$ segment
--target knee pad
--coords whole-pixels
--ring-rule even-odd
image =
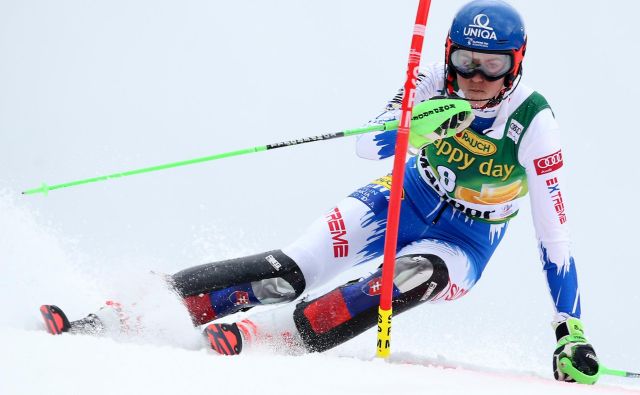
[[[382,280],[380,268],[368,278],[350,282],[316,299],[298,304],[294,312],[294,321],[306,348],[310,351],[323,351],[336,346],[358,335],[376,324]],[[448,268],[440,257],[430,254],[413,254],[397,258],[394,276],[393,307],[394,314],[398,314],[434,297],[445,288],[449,280]]]
[[[449,281],[449,274],[448,269],[443,259],[438,256],[431,254],[412,254],[399,257],[396,261],[394,273],[394,287],[399,291],[401,296],[393,299],[394,303],[400,304],[414,301],[416,299],[421,302],[430,300],[441,292],[447,285]]]
[[[175,274],[171,278],[172,286],[182,296],[194,322],[199,325],[221,317],[256,305],[291,301],[301,295],[306,286],[305,279],[297,264],[280,250],[276,250],[245,257],[206,264],[186,269]]]

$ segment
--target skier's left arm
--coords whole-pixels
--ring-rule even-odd
[[[558,341],[554,355],[553,366],[556,379],[564,381],[574,381],[573,378],[563,373],[559,367],[562,357],[568,357],[576,368],[586,374],[594,374],[598,365],[596,354],[584,336],[581,321],[580,291],[578,283],[575,260],[572,253],[566,206],[567,199],[563,159],[559,135],[559,128],[550,109],[545,109],[536,115],[523,137],[518,155],[520,163],[526,168],[533,220],[540,254],[555,312],[555,316],[552,324]]]
[[[532,214],[540,255],[557,316],[580,318],[581,311],[580,302],[580,295],[577,278],[575,261],[571,251],[570,235],[566,210],[567,198],[562,154],[558,126],[549,108],[536,115],[523,137],[518,154],[519,161],[526,169]]]

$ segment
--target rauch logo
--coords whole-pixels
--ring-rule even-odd
[[[458,133],[453,138],[458,142],[464,147],[471,152],[475,154],[485,156],[489,156],[496,153],[497,149],[496,145],[489,141],[481,138],[471,133],[467,129],[462,132]]]

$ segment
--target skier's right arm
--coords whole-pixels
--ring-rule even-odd
[[[365,159],[378,160],[387,158],[394,155],[394,151],[397,131],[395,130],[381,132],[364,134],[357,137],[356,152],[358,156]],[[442,63],[435,63],[428,66],[419,73],[416,85],[416,93],[415,104],[419,103],[439,94],[444,84],[444,67]],[[367,123],[369,125],[382,124],[389,121],[399,119],[401,112],[401,105],[405,89],[401,88],[397,94],[386,104],[385,111]]]

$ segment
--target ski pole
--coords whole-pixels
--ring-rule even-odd
[[[303,144],[368,133],[378,131],[398,130],[399,122],[396,120],[377,125],[347,130],[315,136],[248,148],[182,161],[148,167],[106,175],[78,180],[54,185],[48,185],[44,183],[39,187],[22,191],[23,196],[41,193],[47,195],[49,191],[119,178],[210,161]],[[448,137],[453,134],[451,129],[444,134],[435,131],[443,123],[455,115],[462,113],[471,114],[471,108],[467,101],[456,99],[436,99],[426,101],[416,105],[413,117],[412,140],[413,144],[420,145],[427,144],[439,138]]]
[[[623,377],[632,378],[640,378],[640,373],[637,373],[620,370],[613,369],[602,366],[601,365],[600,370],[601,374]]]
[[[640,378],[640,373],[636,373],[608,368],[601,364],[599,365],[598,372],[593,375],[585,374],[574,367],[571,361],[568,357],[560,358],[560,369],[566,374],[567,374],[576,381],[583,384],[594,384],[597,382],[601,375],[607,375],[631,378]]]
[[[163,170],[231,157],[243,155],[286,147],[307,143],[361,134],[376,131],[384,130],[385,125],[375,125],[373,126],[354,129],[303,138],[299,139],[243,149],[187,160],[153,166],[122,172],[79,180],[53,185],[48,185],[44,183],[39,187],[27,190],[22,192],[23,195],[28,195],[40,193],[47,195],[49,191],[85,184],[104,181],[145,173]]]
[[[384,359],[390,355],[390,343],[392,312],[392,304],[393,282],[398,234],[401,200],[403,186],[405,162],[409,139],[409,133],[412,121],[412,112],[414,104],[416,91],[416,83],[431,0],[420,0],[418,6],[409,55],[406,80],[404,88],[404,94],[401,107],[402,111],[395,148],[395,153],[385,235],[384,254],[382,272],[382,287],[378,312],[378,326],[376,356]]]

